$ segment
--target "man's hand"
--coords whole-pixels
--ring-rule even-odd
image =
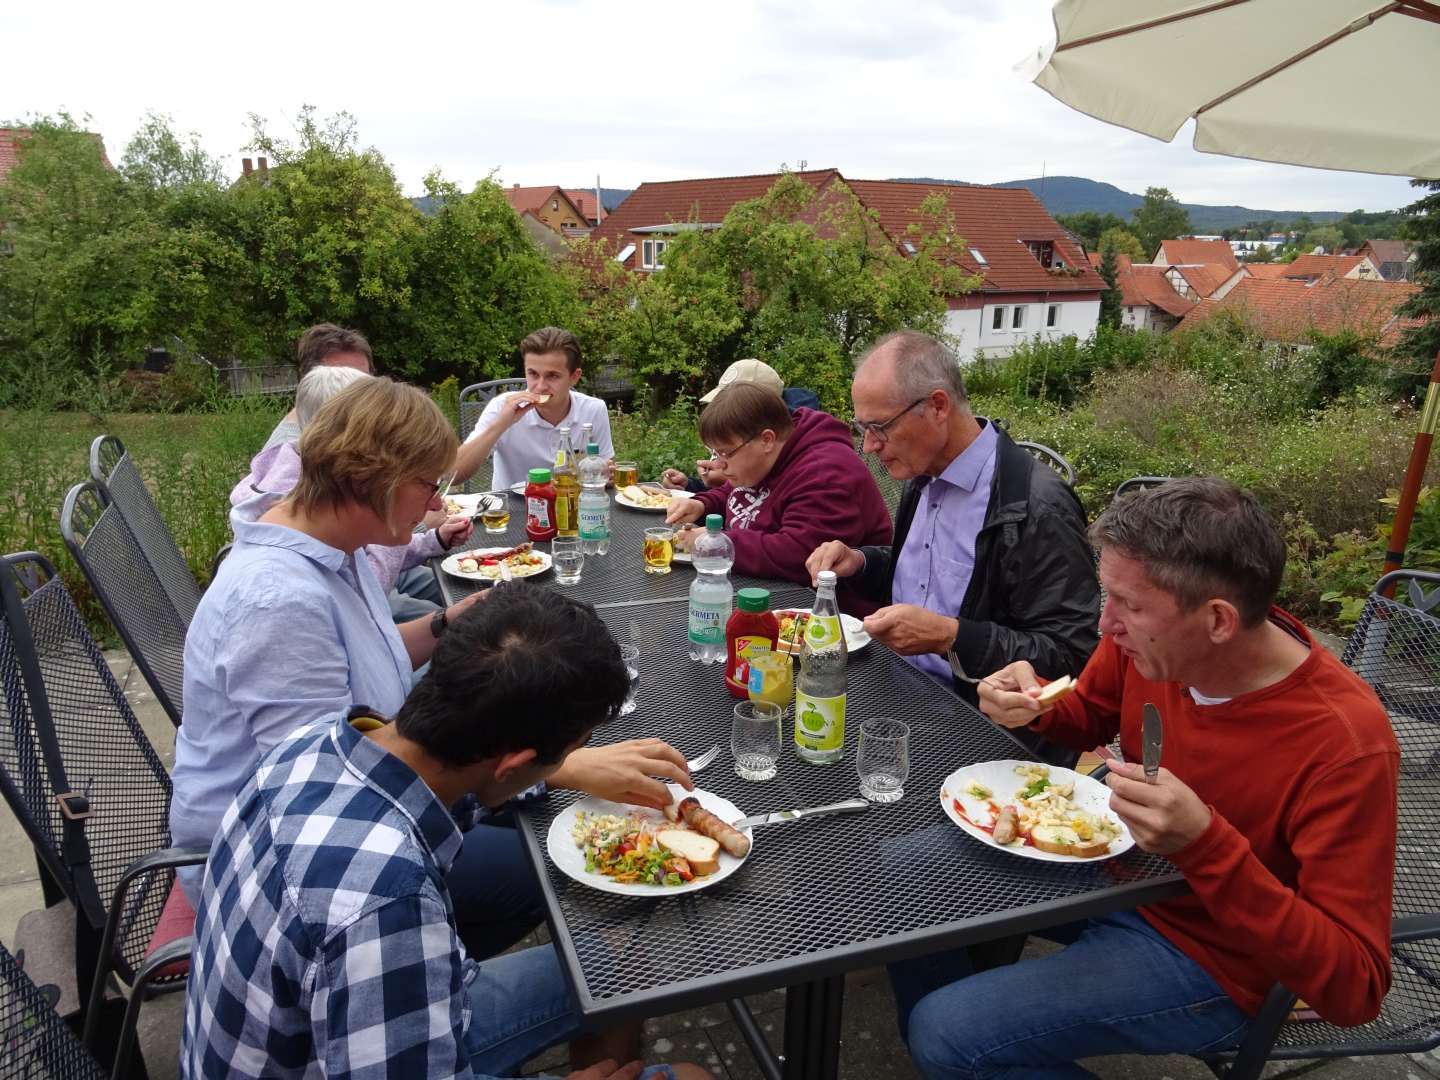
[[[673,542],[674,549],[683,552],[689,552],[693,545],[695,538],[705,531],[694,525],[688,525],[675,531]]]
[[[633,1061],[621,1066],[611,1059],[607,1059],[588,1068],[568,1074],[565,1080],[633,1080],[640,1075],[644,1068],[643,1063],[639,1061]]]
[[[688,476],[681,470],[674,468],[666,468],[662,474],[661,481],[664,486],[673,490],[686,490],[689,480]]]
[[[446,617],[447,623],[451,623],[473,605],[484,600],[490,595],[491,589],[485,589],[470,594],[446,608]]]
[[[1141,850],[1162,855],[1170,855],[1198,839],[1210,825],[1212,812],[1195,792],[1162,766],[1155,784],[1145,782],[1143,766],[1137,763],[1113,763],[1105,782],[1111,789],[1110,808],[1127,825]]]
[[[661,739],[646,738],[597,747],[583,747],[571,752],[549,780],[551,786],[582,791],[611,801],[641,805],[661,810],[673,800],[664,780],[674,781],[689,791],[694,787],[683,755]]]
[[[705,512],[705,505],[696,499],[672,499],[666,513],[666,524],[674,524],[698,521]]]
[[[726,483],[726,478],[721,464],[718,460],[710,459],[696,460],[697,475],[707,488],[719,487]]]
[[[527,391],[510,392],[503,399],[503,403],[492,423],[496,427],[507,429],[515,424],[526,411],[540,404],[540,398],[547,396]]]
[[[443,548],[448,551],[469,539],[473,532],[473,519],[467,515],[457,515],[447,518],[437,529],[440,541]]]
[[[607,484],[612,483],[615,469],[615,461],[613,457],[606,459],[604,472]]]
[[[852,576],[863,569],[865,561],[863,553],[847,546],[844,542],[836,540],[824,543],[815,549],[806,561],[806,569],[811,578],[812,586],[817,584],[818,574],[824,570],[833,570],[839,578]]]
[[[870,636],[879,640],[901,655],[916,655],[928,653],[945,653],[953,643],[959,628],[957,619],[939,614],[917,605],[897,604],[880,609],[864,619],[864,628]]]
[[[1032,666],[1028,661],[1016,661],[983,679],[977,686],[979,706],[982,712],[995,722],[1007,728],[1025,727],[1050,706],[1043,706],[1037,699],[1041,686]]]

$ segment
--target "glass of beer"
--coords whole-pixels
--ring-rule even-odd
[[[638,464],[633,461],[616,461],[614,471],[614,483],[617,490],[638,483]]]
[[[673,544],[674,530],[667,526],[647,528],[644,533],[644,572],[655,574],[667,574],[671,572],[671,562],[673,555]]]
[[[749,672],[748,695],[751,701],[764,701],[774,704],[783,711],[789,707],[794,696],[793,661],[790,655],[773,651],[769,651],[749,659]]]
[[[481,495],[477,503],[481,521],[487,533],[503,533],[507,529],[510,516],[508,505],[508,493],[503,491],[491,491]]]

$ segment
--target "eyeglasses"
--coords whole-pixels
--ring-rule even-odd
[[[759,432],[744,441],[733,449],[728,451],[720,451],[713,448],[707,447],[707,451],[714,460],[725,461],[730,459],[747,445],[759,437]]]
[[[442,495],[447,494],[450,487],[454,481],[454,474],[447,474],[434,481],[416,478],[416,482],[422,486],[429,488],[429,498],[434,498],[438,492]]]
[[[867,435],[871,436],[881,445],[889,440],[889,429],[914,408],[929,400],[929,394],[917,399],[902,409],[889,419],[882,422],[863,422],[856,420],[851,421],[852,430],[863,439]]]

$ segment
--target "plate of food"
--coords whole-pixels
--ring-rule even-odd
[[[752,850],[751,829],[737,830],[728,825],[744,815],[726,798],[698,789],[688,793],[673,784],[669,787],[676,801],[663,812],[588,796],[569,806],[553,819],[547,835],[547,852],[558,869],[576,881],[603,892],[631,896],[669,896],[706,888],[726,879],[742,866]]]
[[[444,498],[444,509],[447,515],[462,515],[473,516],[479,512],[481,507],[481,501],[489,493],[480,492],[476,493],[451,493]]]
[[[802,647],[811,608],[776,609],[775,614],[780,623],[780,635],[777,647],[778,652],[798,655]],[[869,644],[871,639],[864,628],[862,620],[842,612],[840,618],[848,652],[855,652]]]
[[[519,481],[510,486],[510,491],[515,494],[523,497],[529,480]]]
[[[1000,760],[963,767],[950,774],[941,786],[940,801],[946,815],[971,837],[1019,856],[1043,861],[1070,862],[1102,860],[1120,855],[1135,845],[1128,828],[1109,809],[1110,788],[1084,775],[1061,767],[1016,760]]]
[[[615,500],[618,504],[636,510],[665,512],[669,506],[672,499],[688,497],[689,493],[683,490],[674,491],[655,484],[631,484],[616,491]]]
[[[483,548],[454,553],[446,557],[441,564],[441,569],[454,576],[465,579],[497,581],[501,579],[500,563],[502,558],[509,569],[511,577],[517,579],[538,575],[550,569],[553,561],[548,553],[534,550],[531,544],[525,543],[511,548]]]

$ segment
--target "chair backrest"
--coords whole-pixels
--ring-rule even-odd
[[[1034,458],[1060,475],[1070,486],[1074,486],[1076,475],[1074,468],[1069,461],[1056,451],[1042,444],[1024,441],[1016,441],[1015,445],[1025,450]]]
[[[48,1077],[57,1080],[104,1080],[105,1073],[59,1016],[50,1002],[4,947],[0,944],[0,1075],[8,1077]]]
[[[904,489],[904,483],[892,477],[877,455],[865,453],[863,449],[863,434],[855,438],[855,450],[862,458],[875,481],[889,510],[893,523]]]
[[[221,565],[231,552],[234,543],[227,542],[218,549],[212,560],[210,567],[210,574],[209,581],[213,583]]]
[[[458,412],[459,426],[459,437],[463,441],[471,434],[489,402],[499,394],[526,389],[527,382],[522,378],[508,378],[472,384],[460,391]],[[493,469],[491,460],[487,459],[463,485],[463,491],[470,493],[488,490],[491,485]]]
[[[1173,478],[1166,476],[1154,476],[1142,475],[1129,478],[1118,485],[1112,497],[1112,501],[1128,493],[1139,490],[1146,490],[1161,486]]]
[[[177,610],[120,509],[94,480],[70,488],[61,512],[62,537],[124,643],[174,724],[180,725],[183,706],[183,655],[188,622]]]
[[[79,921],[97,936],[103,930],[107,909],[122,873],[136,858],[169,845],[170,779],[63,583],[43,556],[28,553],[6,556],[0,566],[6,596],[0,628],[0,676],[5,692],[0,708],[0,788],[45,865],[80,912]],[[173,879],[173,874],[154,874],[131,890],[117,935],[116,968],[128,982],[145,953]],[[43,741],[53,735],[68,788],[87,797],[90,813],[82,828],[88,852],[88,873],[73,872],[64,850],[66,824],[55,796],[58,781],[48,766]],[[37,690],[26,668],[40,680]]]
[[[92,478],[103,487],[124,516],[143,553],[174,607],[188,627],[200,598],[201,590],[132,459],[119,438],[103,434],[92,442],[90,466]]]

